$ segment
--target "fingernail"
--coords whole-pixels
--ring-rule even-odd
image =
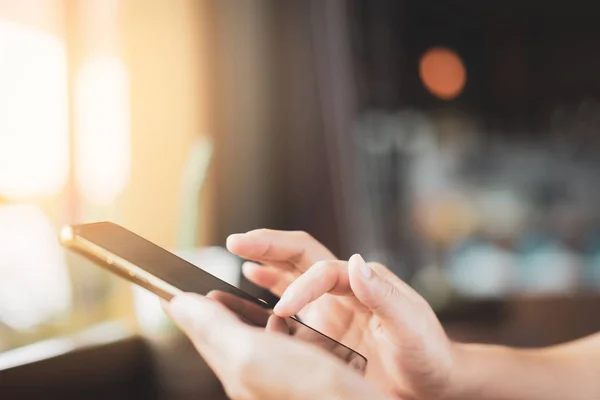
[[[248,269],[252,268],[256,266],[258,266],[259,265],[255,263],[250,261],[244,261],[242,265],[242,270],[244,271]]]
[[[284,312],[284,308],[286,305],[281,303],[281,301],[279,301],[275,306],[273,309],[273,313],[276,315],[281,316]]]
[[[366,263],[360,254],[356,254],[351,257],[358,264],[360,272],[364,279],[370,279],[372,275],[372,273],[371,269]]]
[[[237,240],[243,237],[244,235],[245,234],[241,234],[237,233],[238,234],[232,234],[228,236],[226,242],[227,246],[229,246],[235,242]]]
[[[293,306],[294,302],[297,302],[296,295],[293,288],[293,285],[290,285],[284,292],[275,306],[273,310],[276,314],[280,315],[285,312],[284,308],[290,308],[288,307]]]
[[[277,303],[273,309],[273,311],[277,314],[278,314],[283,311],[283,307],[284,308],[288,305],[290,296],[287,292],[284,292],[280,299]]]
[[[273,312],[278,315],[280,313],[281,309],[283,306],[281,304],[281,300],[278,302],[277,302],[273,309]]]

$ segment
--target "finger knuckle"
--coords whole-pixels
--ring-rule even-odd
[[[318,261],[311,266],[306,272],[303,276],[304,282],[313,282],[317,280],[322,281],[328,281],[334,278],[337,274],[335,267],[330,261]]]
[[[255,235],[261,236],[270,234],[272,232],[270,229],[266,228],[258,228],[260,229],[256,229],[249,232],[248,233]]]
[[[312,235],[305,231],[294,231],[290,233],[299,239],[309,240],[313,240],[314,239]]]
[[[384,300],[388,300],[393,298],[396,296],[396,292],[397,290],[394,285],[390,282],[386,280],[385,279],[383,294],[383,298]]]
[[[310,269],[315,273],[322,274],[322,273],[326,273],[329,271],[331,271],[333,266],[331,262],[326,260],[322,260],[315,263],[314,263]]]

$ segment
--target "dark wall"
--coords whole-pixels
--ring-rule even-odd
[[[215,244],[222,244],[228,234],[266,227],[275,229],[307,230],[334,250],[340,249],[340,236],[335,215],[329,153],[324,132],[321,89],[317,83],[316,69],[311,22],[311,2],[295,0],[250,2],[241,7],[239,2],[225,0],[217,3],[215,77],[215,100],[219,106],[216,140],[215,179],[218,183],[215,195],[217,206],[215,221],[217,226]]]

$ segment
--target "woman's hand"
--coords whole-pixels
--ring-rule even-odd
[[[264,264],[246,263],[243,270],[246,277],[256,284],[270,290],[281,298],[274,311],[282,317],[297,314],[309,325],[339,340],[367,357],[369,361],[366,377],[390,394],[407,399],[443,399],[450,391],[455,355],[454,348],[427,302],[381,264],[367,263],[358,255],[353,256],[348,263],[339,261],[321,244],[305,233],[264,230],[258,230],[231,236],[228,241],[228,249],[241,257]]]
[[[282,297],[275,310],[281,316],[298,313],[310,325],[368,357],[367,377],[389,393],[407,399],[478,400],[522,399],[533,400],[600,399],[600,382],[597,371],[600,364],[600,334],[562,345],[543,349],[519,350],[500,346],[460,344],[450,342],[429,305],[415,292],[381,264],[365,263],[360,256],[353,256],[348,263],[339,261],[321,244],[305,233],[259,230],[231,236],[228,241],[228,249],[242,257],[259,262],[265,266],[250,263],[244,264],[244,274],[248,279]]]
[[[332,398],[345,399],[384,399],[382,393],[372,386],[362,377],[338,360],[324,351],[291,338],[275,331],[267,331],[252,327],[240,321],[231,311],[216,301],[195,294],[183,294],[175,298],[169,303],[165,304],[166,311],[191,340],[197,349],[221,381],[229,397],[235,400],[242,399],[281,400]]]

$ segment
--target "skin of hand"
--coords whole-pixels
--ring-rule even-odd
[[[337,261],[331,252],[305,232],[287,232],[262,229],[230,236],[227,244],[230,251],[246,259],[256,261],[244,263],[243,272],[249,280],[281,297],[274,312],[281,316],[297,314],[309,325],[331,336],[366,356],[369,361],[366,377],[392,396],[406,399],[471,400],[600,400],[600,380],[598,374],[600,363],[600,334],[557,346],[542,349],[520,350],[501,346],[454,343],[448,339],[435,315],[425,300],[383,266],[376,263],[366,263],[357,254],[347,262]]]
[[[212,299],[193,294],[181,294],[163,305],[167,313],[191,340],[197,349],[221,381],[228,396],[234,400],[307,399],[383,399],[387,398],[377,388],[334,357],[322,350],[293,339],[274,330],[265,330],[247,325],[223,305]]]
[[[244,264],[243,273],[249,280],[281,297],[274,310],[277,315],[286,316],[297,314],[309,325],[363,354],[369,361],[365,378],[375,383],[390,396],[406,399],[444,399],[450,390],[455,357],[454,346],[447,337],[436,316],[426,301],[385,267],[376,263],[367,263],[357,254],[347,262],[337,261],[334,255],[315,239],[303,232],[287,232],[262,229],[229,237],[227,244],[230,251],[244,258],[261,264],[250,262]]]

